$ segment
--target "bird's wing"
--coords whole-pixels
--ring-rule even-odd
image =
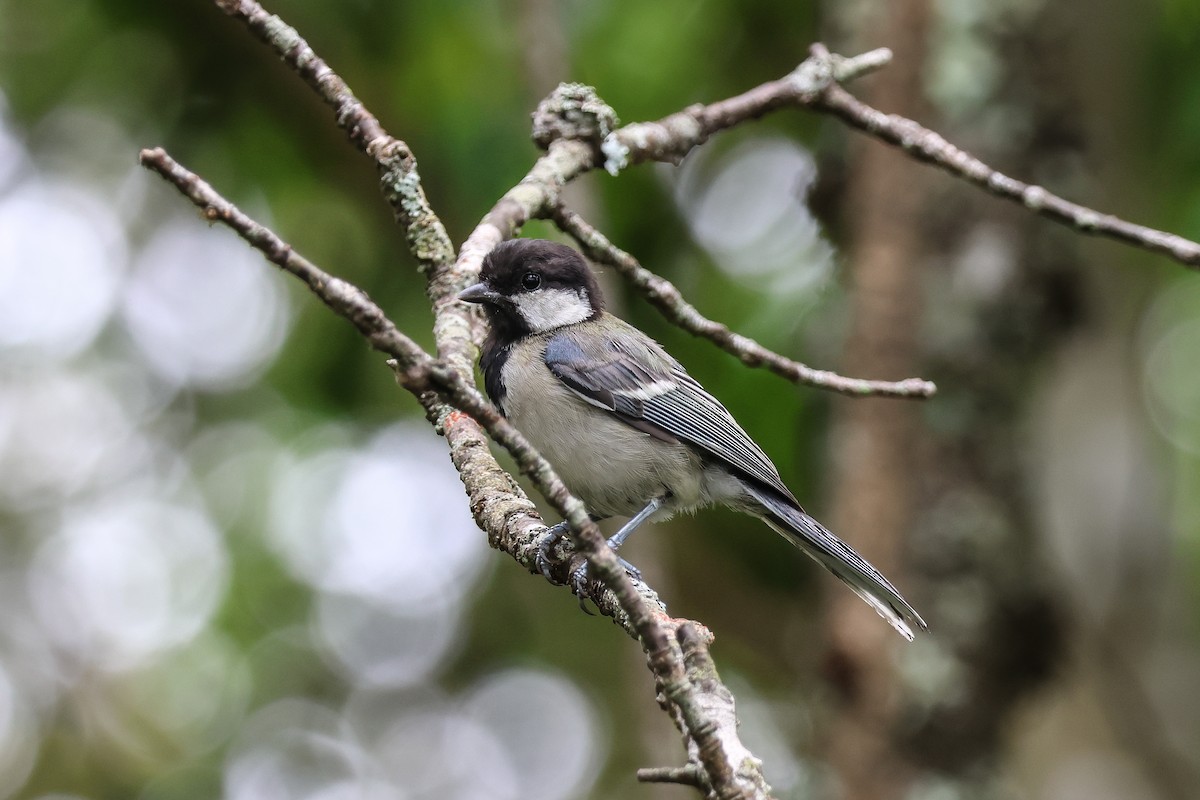
[[[622,323],[627,335],[610,337],[580,336],[570,329],[554,334],[547,342],[544,359],[552,373],[580,398],[613,414],[632,426],[666,441],[686,441],[746,480],[748,490],[759,501],[766,522],[845,582],[908,640],[913,640],[913,627],[928,629],[923,620],[881,573],[832,533],[806,514],[784,484],[770,460],[740,427],[725,408],[652,341]]]
[[[717,399],[686,373],[682,366],[639,332],[629,327],[630,336],[600,339],[579,337],[573,330],[560,331],[547,341],[544,358],[551,372],[583,400],[612,413],[630,425],[660,439],[685,441],[736,472],[760,483],[796,502],[772,463]]]

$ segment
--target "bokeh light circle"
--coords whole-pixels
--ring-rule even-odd
[[[449,461],[443,445],[424,425],[401,423],[385,429],[359,450],[326,449],[284,465],[272,501],[271,543],[294,575],[325,591],[361,596],[405,614],[440,603],[453,605],[474,587],[488,551],[464,503],[462,484]]]
[[[191,216],[161,225],[137,257],[123,297],[122,312],[130,334],[152,368],[169,383],[212,390],[224,390],[249,384],[274,358],[286,334],[289,315],[282,277],[256,252],[230,232],[198,226]]]
[[[38,358],[66,359],[88,348],[111,314],[127,259],[124,233],[120,220],[107,204],[90,190],[74,185],[32,177],[15,187],[12,192],[0,198],[0,349],[13,348],[4,358],[11,361],[22,351]]]
[[[223,596],[228,576],[228,559],[221,536],[210,520],[199,510],[152,499],[130,498],[67,511],[58,531],[38,549],[28,576],[33,608],[48,634],[75,663],[116,672],[131,668],[155,653],[191,640],[205,627]]]

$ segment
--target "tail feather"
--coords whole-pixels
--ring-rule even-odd
[[[762,504],[764,521],[845,583],[910,643],[914,638],[913,627],[927,631],[928,627],[922,618],[885,577],[848,545],[791,502],[768,490],[753,486],[746,482],[744,487]]]

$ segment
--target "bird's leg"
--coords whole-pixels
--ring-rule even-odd
[[[618,532],[608,539],[607,543],[615,552],[633,532],[664,505],[666,501],[666,497],[657,497],[651,499],[644,508],[628,521]],[[582,605],[582,591],[587,579],[588,565],[586,561],[572,573],[571,584],[581,598]],[[626,560],[617,556],[621,566],[636,580],[641,580],[641,574],[639,570]]]
[[[665,503],[665,497],[657,497],[650,500],[648,504],[625,524],[617,533],[607,540],[608,545],[614,550],[618,549],[631,534],[652,515],[660,509]]]

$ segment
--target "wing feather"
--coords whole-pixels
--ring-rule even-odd
[[[709,457],[795,501],[770,460],[737,423],[725,407],[658,346],[634,330],[617,340],[612,336],[600,342],[580,337],[570,328],[549,338],[545,350],[545,360],[552,373],[585,401],[608,410],[632,426],[666,441],[685,441],[701,449]],[[608,324],[627,325],[615,318],[607,317]]]

